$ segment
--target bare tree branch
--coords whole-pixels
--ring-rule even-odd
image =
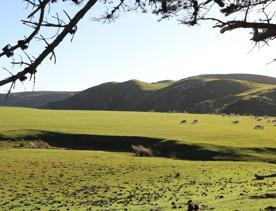
[[[249,29],[252,35],[251,40],[256,44],[269,44],[270,41],[276,38],[276,16],[276,0],[178,0],[83,0],[23,0],[27,5],[30,10],[26,19],[21,20],[23,24],[32,28],[32,33],[23,39],[19,40],[14,45],[7,43],[2,49],[0,53],[0,58],[4,60],[4,56],[8,58],[13,58],[12,65],[18,67],[25,69],[17,69],[15,74],[10,71],[11,75],[8,78],[0,79],[0,86],[10,83],[14,86],[17,80],[23,81],[27,79],[28,74],[30,74],[30,79],[34,79],[39,66],[48,56],[56,62],[55,48],[63,41],[68,34],[72,35],[71,42],[77,30],[77,25],[81,18],[94,6],[97,1],[105,7],[107,12],[102,11],[102,16],[93,19],[97,21],[110,22],[116,19],[122,13],[134,11],[140,11],[144,13],[150,12],[160,17],[160,20],[176,17],[181,24],[191,26],[202,23],[205,21],[210,21],[214,22],[213,28],[219,28],[221,33],[238,29]],[[61,12],[55,12],[55,16],[51,14],[51,9],[57,4],[64,4],[69,1],[78,10],[74,16],[62,7]],[[33,38],[39,40],[43,50],[38,56],[32,57],[28,48],[32,43]],[[20,56],[21,60],[16,60],[13,57]],[[83,3],[84,6],[77,8]],[[53,34],[48,33],[53,31]]]
[[[68,26],[64,28],[62,32],[57,36],[53,42],[49,44],[41,54],[27,67],[22,71],[12,76],[0,81],[0,86],[1,86],[8,83],[13,83],[13,84],[22,77],[26,76],[28,74],[34,75],[37,72],[37,68],[49,54],[53,52],[53,51],[63,40],[71,31],[77,24],[80,20],[93,6],[96,2],[96,0],[89,0],[85,6],[76,14],[68,24]]]

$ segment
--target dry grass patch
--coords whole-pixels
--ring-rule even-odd
[[[153,157],[153,150],[150,148],[145,147],[141,145],[132,145],[132,148],[136,156],[145,157]]]

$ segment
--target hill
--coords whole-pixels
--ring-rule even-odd
[[[46,105],[45,108],[55,109],[102,110],[140,111],[155,111],[166,112],[170,111],[198,113],[232,113],[262,115],[276,115],[276,78],[258,75],[242,74],[231,74],[221,75],[215,74],[213,75],[201,75],[188,78],[177,81],[162,81],[154,83],[148,83],[136,80],[132,80],[120,83],[112,82],[93,87],[78,93],[71,97],[56,102],[52,102]]]
[[[204,77],[209,77],[213,78],[224,79],[241,80],[246,81],[263,84],[267,84],[276,85],[276,78],[272,77],[259,75],[249,74],[207,74],[205,75],[201,75]]]
[[[10,106],[25,107],[38,108],[43,106],[51,102],[56,101],[62,100],[66,98],[71,97],[76,92],[68,92],[48,91],[38,91],[36,92],[26,92],[12,93],[6,98],[6,94],[0,94],[0,106]]]
[[[121,83],[111,82],[102,84],[88,89],[81,92],[72,97],[68,98],[64,100],[48,104],[45,108],[64,109],[97,110],[136,110],[136,104],[139,103],[143,104],[146,99],[158,90],[160,90],[174,83],[170,81],[163,81],[155,83],[148,83],[136,80],[131,80]]]

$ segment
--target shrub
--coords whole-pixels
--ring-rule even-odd
[[[31,148],[36,149],[48,149],[52,147],[48,144],[48,143],[41,140],[35,140],[37,141],[32,141],[30,144]]]
[[[147,157],[151,157],[153,156],[153,152],[151,148],[148,148],[141,145],[132,145],[132,148],[136,156]]]
[[[176,171],[173,167],[173,171],[171,176],[175,178],[179,178],[181,175],[179,171]]]

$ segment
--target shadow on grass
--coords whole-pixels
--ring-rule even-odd
[[[247,149],[257,153],[266,153],[275,154],[276,156],[276,148],[264,147],[266,148],[247,148]]]
[[[189,144],[172,140],[168,140],[155,138],[132,136],[117,136],[99,135],[77,134],[69,134],[53,132],[32,130],[26,130],[24,133],[28,134],[30,131],[32,135],[26,135],[14,137],[10,137],[0,134],[0,141],[7,141],[15,143],[18,141],[30,141],[41,140],[48,143],[52,147],[62,148],[74,150],[98,150],[114,152],[133,152],[131,145],[142,145],[145,147],[150,147],[153,151],[155,156],[189,160],[199,160],[210,161],[214,160],[229,161],[258,161],[276,163],[274,157],[270,158],[263,158],[254,156],[254,154],[259,155],[263,154],[272,155],[276,155],[276,148],[244,148],[210,145]]]
[[[41,140],[46,142],[53,147],[63,148],[77,150],[97,150],[117,152],[132,152],[132,145],[142,145],[146,147],[150,147],[153,151],[155,156],[166,157],[170,157],[179,159],[196,160],[231,160],[233,161],[246,160],[250,157],[244,158],[244,155],[237,153],[235,149],[224,147],[216,146],[214,150],[209,149],[208,146],[203,146],[190,144],[180,143],[174,140],[167,140],[154,138],[131,136],[114,136],[98,135],[76,134],[68,134],[52,132],[40,131],[33,131],[37,135],[23,136],[17,137],[18,140],[26,140],[30,141],[35,140]]]

